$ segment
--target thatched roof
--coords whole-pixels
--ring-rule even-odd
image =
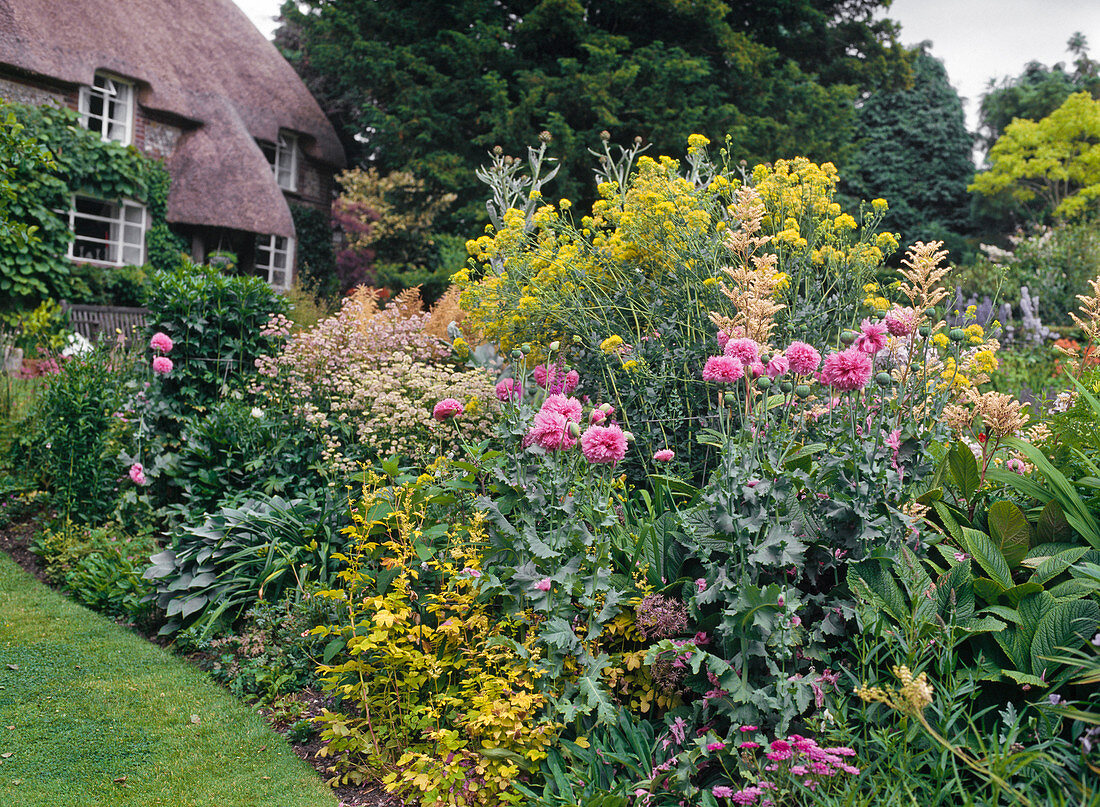
[[[255,139],[275,141],[281,128],[299,133],[299,146],[309,156],[337,169],[345,164],[343,150],[330,123],[293,69],[231,0],[0,0],[0,65],[74,85],[90,85],[98,69],[136,80],[140,105],[180,120],[186,131],[168,165],[174,180],[168,204],[169,222],[227,227],[255,232],[293,235],[293,227],[284,197]]]

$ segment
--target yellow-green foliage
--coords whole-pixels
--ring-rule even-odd
[[[1008,126],[989,152],[990,169],[977,175],[968,190],[988,196],[1006,194],[1023,205],[1039,204],[1038,213],[1052,212],[1058,218],[1073,218],[1095,209],[1100,193],[1100,103],[1084,91],[1069,96],[1062,106],[1039,122],[1017,118]]]
[[[319,754],[334,759],[333,772],[344,781],[360,781],[381,771],[386,788],[422,805],[499,805],[520,800],[511,784],[527,769],[537,769],[559,728],[540,716],[546,701],[535,689],[537,674],[526,659],[537,657],[519,626],[493,612],[479,597],[481,552],[487,537],[480,512],[444,528],[427,526],[423,491],[433,479],[425,474],[418,482],[392,488],[364,489],[364,499],[350,531],[354,542],[339,577],[343,586],[320,594],[341,603],[345,621],[314,631],[346,640],[345,654],[320,669],[326,687],[345,703],[345,712],[325,711],[318,719],[326,745]]]
[[[599,319],[602,307],[615,307],[634,327],[629,340],[648,335],[660,324],[648,320],[655,289],[684,300],[677,308],[700,340],[714,332],[706,314],[723,304],[717,289],[720,267],[736,258],[722,239],[737,226],[734,193],[743,183],[728,166],[719,170],[705,159],[706,139],[694,134],[688,145],[689,177],[680,175],[680,163],[668,157],[641,158],[625,187],[610,181],[601,183],[591,214],[574,224],[568,199],[538,207],[528,222],[521,210],[509,209],[503,217],[503,226],[467,243],[477,270],[461,269],[453,278],[462,290],[462,307],[469,313],[464,325],[507,350],[526,341],[540,346],[585,329],[577,321]],[[833,201],[838,178],[835,167],[798,158],[755,167],[750,178],[766,205],[761,234],[769,240],[762,253],[776,252],[780,271],[790,274],[780,302],[794,310],[793,302],[808,295],[823,296],[818,290],[838,286],[858,292],[868,276],[898,244],[891,234],[872,235],[887,205],[877,199],[860,223]]]

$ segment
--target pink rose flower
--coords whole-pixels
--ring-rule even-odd
[[[730,356],[716,356],[708,358],[702,374],[704,380],[722,383],[735,383],[744,376],[744,368],[742,363],[738,358]]]
[[[162,332],[156,332],[151,338],[149,344],[150,348],[157,350],[164,354],[170,353],[174,345],[172,340],[169,336]]]
[[[760,345],[754,340],[745,337],[729,340],[723,348],[724,355],[735,357],[740,360],[743,365],[751,365],[759,361],[760,353]]]
[[[872,356],[887,345],[887,326],[882,323],[873,323],[868,319],[864,319],[861,325],[861,334],[857,337],[854,347]]]
[[[616,425],[605,426],[593,425],[584,432],[581,438],[582,453],[590,463],[615,465],[624,458],[627,445],[627,439],[621,428]]]
[[[497,383],[495,389],[496,396],[500,401],[505,402],[511,400],[519,400],[521,391],[520,387],[514,378],[505,378]]]
[[[843,351],[830,354],[825,360],[821,373],[821,378],[824,383],[842,392],[850,392],[864,388],[869,382],[872,374],[873,364],[871,356],[854,346]]]
[[[157,356],[152,361],[152,369],[155,374],[160,375],[168,375],[173,370],[173,364],[172,360],[164,356]]]
[[[433,409],[433,417],[438,421],[444,421],[455,417],[464,411],[464,407],[462,403],[453,398],[445,398],[437,403]]]
[[[129,476],[134,483],[139,486],[144,486],[146,482],[143,465],[135,462],[131,466],[129,470]]]
[[[785,351],[785,356],[789,360],[790,368],[794,373],[801,375],[808,375],[816,370],[821,360],[819,352],[809,344],[794,340]]]
[[[665,449],[661,449],[654,453],[653,458],[654,461],[663,463],[671,461],[675,455],[673,451],[667,448]]]

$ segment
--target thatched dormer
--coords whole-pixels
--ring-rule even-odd
[[[167,213],[168,224],[191,240],[193,253],[200,259],[216,248],[237,251],[243,265],[258,265],[275,285],[288,285],[291,272],[277,264],[293,262],[294,226],[287,201],[329,209],[333,174],[345,165],[344,153],[333,128],[297,74],[231,0],[0,0],[0,97],[23,103],[56,103],[80,110],[90,128],[165,161],[172,178]],[[121,263],[125,248],[119,246],[105,263]]]

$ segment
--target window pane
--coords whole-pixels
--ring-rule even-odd
[[[129,265],[141,265],[143,262],[141,246],[128,245],[123,247],[122,256],[122,263]]]
[[[138,206],[127,204],[124,208],[126,222],[141,224],[144,216],[144,209]]]

